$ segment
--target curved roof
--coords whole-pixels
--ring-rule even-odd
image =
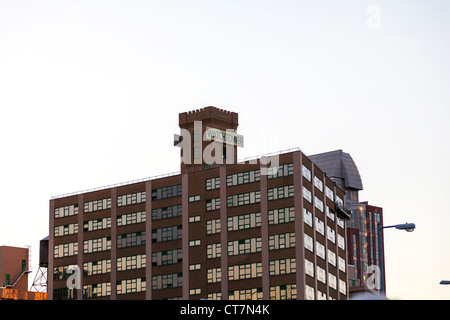
[[[332,151],[308,156],[310,160],[314,162],[321,170],[327,173],[330,178],[336,178],[343,179],[344,181],[345,188],[351,188],[359,190],[363,190],[363,186],[360,174],[357,167],[350,154],[346,153],[341,150]]]

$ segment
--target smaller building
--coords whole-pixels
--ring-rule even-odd
[[[347,250],[348,258],[348,267],[350,296],[363,293],[371,292],[375,289],[385,293],[386,289],[383,233],[378,226],[383,225],[383,208],[371,205],[367,202],[359,202],[359,191],[363,190],[363,184],[357,167],[350,154],[346,153],[341,150],[336,150],[319,154],[309,156],[309,158],[319,166],[337,185],[345,190],[345,202],[348,208],[351,212],[351,217],[347,225],[347,236],[348,246]],[[371,286],[373,279],[367,279],[372,275],[379,275],[377,286]]]
[[[13,300],[47,300],[47,293],[32,292],[28,290],[28,274],[30,273],[29,264],[29,249],[27,248],[14,247],[10,246],[0,246],[0,300],[8,299]]]

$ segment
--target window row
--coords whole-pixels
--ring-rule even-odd
[[[106,198],[104,199],[96,200],[84,203],[83,211],[84,213],[88,213],[103,210],[112,208],[111,207],[111,198]]]
[[[146,278],[144,277],[140,277],[142,278],[129,279],[117,281],[116,286],[117,284],[117,294],[119,295],[123,294],[141,292],[146,291]]]
[[[129,205],[142,203],[146,202],[146,192],[144,191],[140,192],[118,196],[117,197],[117,207],[125,206]]]
[[[74,204],[74,205],[65,206],[63,207],[59,207],[54,209],[54,217],[57,218],[61,218],[63,217],[77,215],[78,213],[78,204]]]
[[[182,185],[180,184],[178,185],[164,187],[152,190],[152,200],[158,200],[173,197],[181,196],[182,192]]]
[[[251,204],[258,203],[260,202],[260,191],[253,191],[255,192],[251,192],[240,194],[227,196],[227,207],[232,207]]]
[[[182,225],[176,225],[178,226],[173,226],[160,228],[152,230],[152,242],[162,242],[180,239],[182,238]]]
[[[282,186],[274,188],[271,188],[267,190],[268,196],[268,201],[286,198],[295,196],[294,195],[294,188],[293,184],[288,186]]]

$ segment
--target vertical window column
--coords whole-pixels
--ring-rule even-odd
[[[294,200],[295,222],[296,247],[295,245],[296,265],[296,275],[297,299],[300,300],[305,300],[305,269],[304,238],[303,197],[302,192],[303,188],[302,165],[302,154],[299,150],[293,153],[294,174],[293,172],[294,186]]]
[[[83,268],[83,256],[84,256],[81,250],[84,246],[84,232],[78,232],[78,248],[80,248],[80,251],[77,257],[77,265],[81,268]],[[85,195],[82,194],[78,195],[78,224],[79,226],[83,226],[84,206],[84,196]],[[83,290],[77,290],[77,299],[82,301],[83,297]],[[81,276],[80,279],[80,285],[82,289],[83,287],[83,276]]]
[[[260,192],[261,196],[260,200],[261,212],[261,242],[262,248],[261,252],[262,264],[262,280],[263,300],[270,300],[269,265],[269,246],[268,223],[268,203],[267,180],[267,175],[261,175],[260,180]],[[263,170],[264,165],[260,162],[261,172],[267,172],[267,170]]]
[[[182,300],[190,300],[189,283],[189,213],[188,184],[189,176],[187,173],[183,173],[182,176],[182,227],[183,232],[182,241],[182,253],[183,257],[182,266],[183,281],[182,288]]]
[[[226,248],[228,247],[228,240],[227,236],[228,232],[227,228],[225,226],[227,226],[227,207],[226,203],[227,195],[226,171],[227,166],[220,166],[220,202],[224,204],[220,206],[220,215],[221,225],[224,226],[221,231],[220,241],[222,254],[221,255],[221,291],[222,299],[228,300],[228,256]]]
[[[110,300],[116,300],[117,288],[116,283],[117,277],[116,279],[117,261],[117,188],[112,188],[111,191],[111,274],[110,282],[111,284],[111,293]]]
[[[152,211],[152,199],[149,197],[145,204],[145,208],[147,215],[145,224],[146,228],[146,245],[145,243],[146,257],[147,261],[150,261],[150,257],[152,257],[152,231],[151,233],[152,227],[152,217],[150,214]],[[146,278],[149,284],[152,277],[152,263],[148,262],[150,263],[146,263]],[[146,300],[152,300],[152,286],[148,285],[146,287]],[[152,186],[152,180],[146,182],[145,189],[147,195],[151,194]]]

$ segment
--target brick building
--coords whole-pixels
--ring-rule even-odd
[[[276,153],[237,164],[237,148],[243,146],[243,137],[237,134],[238,114],[214,107],[179,114],[180,135],[174,141],[180,148],[181,163],[180,172],[52,198],[50,202],[49,257],[49,299],[335,299],[348,299],[346,224],[349,214],[344,205],[345,193],[299,149]],[[74,265],[81,269],[79,289],[66,285]]]

